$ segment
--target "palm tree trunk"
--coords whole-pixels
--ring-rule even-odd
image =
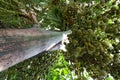
[[[62,36],[64,32],[57,32],[47,31],[40,29],[34,28],[30,28],[32,29],[1,29],[0,32],[0,71],[2,71],[14,65],[23,61],[36,55],[45,51],[47,51],[51,49],[55,46],[58,46],[55,44],[58,44],[61,40],[62,42]]]

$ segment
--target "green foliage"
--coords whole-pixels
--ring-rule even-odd
[[[80,80],[81,78],[81,73],[83,73],[83,67],[85,67],[88,73],[94,78],[101,79],[99,80],[103,79],[110,73],[114,78],[119,79],[120,79],[120,71],[118,68],[120,65],[119,59],[120,55],[119,56],[120,52],[119,53],[120,46],[120,23],[120,4],[119,4],[115,1],[111,1],[107,2],[101,1],[102,2],[97,2],[96,4],[89,7],[90,6],[80,6],[78,7],[79,4],[75,3],[76,4],[75,9],[78,8],[78,13],[76,14],[75,23],[72,27],[72,34],[68,35],[70,43],[67,46],[67,52],[65,55],[65,57],[73,63],[74,63],[71,68],[72,70],[76,68],[76,74],[78,74]]]
[[[52,52],[47,52],[43,54],[38,55],[40,56],[34,56],[36,57],[27,60],[12,67],[7,70],[4,71],[0,73],[0,80],[38,80],[42,79],[44,80],[45,78],[45,76],[51,68],[57,61],[58,60],[60,55],[59,51],[57,52],[58,51],[54,51]],[[56,65],[57,68],[59,65],[58,63],[58,66]],[[61,66],[64,67],[64,66],[65,65]],[[50,80],[52,80],[51,77]]]
[[[1,21],[4,25],[2,26],[8,27],[23,28],[25,28],[22,26],[28,26],[28,27],[38,22],[37,21],[38,20],[40,20],[40,17],[41,17],[43,17],[39,15],[42,15],[44,12],[44,10],[42,14],[40,9],[43,8],[43,5],[40,4],[40,2],[46,2],[46,0],[33,0],[35,1],[31,0],[0,0],[0,23]],[[35,22],[35,19],[36,17],[37,19]],[[35,17],[33,17],[34,15]],[[37,18],[37,17],[39,17],[39,18]]]
[[[33,1],[29,0],[0,0],[0,22],[3,24],[11,25],[17,27],[17,28],[23,26],[31,24],[35,24],[34,23],[31,18],[25,17],[26,15],[21,11],[21,9],[26,10],[29,15],[32,9],[34,13],[38,14],[36,15],[38,20],[41,24],[41,26],[50,26],[54,31],[56,27],[62,31],[63,31],[71,29],[72,30],[72,34],[68,35],[70,43],[66,45],[67,51],[64,55],[65,59],[71,63],[70,65],[64,60],[63,56],[59,56],[63,53],[57,52],[50,52],[49,54],[45,54],[40,56],[39,57],[30,59],[11,68],[1,73],[0,74],[0,80],[8,79],[9,80],[37,80],[41,79],[54,80],[64,80],[68,78],[72,79],[71,73],[70,70],[72,71],[74,70],[78,78],[78,80],[89,80],[88,76],[84,77],[84,69],[87,69],[86,70],[91,77],[95,79],[101,80],[106,78],[106,80],[112,79],[106,76],[110,76],[108,74],[112,75],[116,80],[120,78],[120,24],[120,2],[117,2],[117,0],[94,0],[51,0],[47,2],[48,1],[36,0]],[[95,4],[91,3],[86,4],[86,2],[92,2],[90,1],[94,1]],[[34,7],[41,8],[42,8],[42,11],[40,11]],[[56,60],[58,60],[56,64],[54,64]],[[71,1],[68,4],[67,1]],[[21,17],[21,15],[24,16],[24,17]],[[25,23],[28,22],[27,24]]]
[[[48,72],[47,76],[46,74],[46,80],[66,80],[70,78],[71,77],[70,72],[68,65],[68,62],[65,61],[63,54],[60,54],[60,55],[57,61],[50,70],[50,72]]]
[[[110,73],[114,78],[119,79],[120,72],[118,68],[119,66],[119,57],[120,51],[119,53],[120,45],[120,15],[120,6],[119,2],[118,2],[114,0],[104,1],[105,0],[100,1],[96,0],[93,2],[96,4],[90,3],[89,4],[83,3],[79,3],[74,0],[73,2],[67,3],[65,1],[59,0],[56,4],[52,5],[52,9],[50,9],[50,16],[48,13],[48,17],[51,23],[50,25],[53,26],[53,30],[55,28],[59,28],[59,29],[64,31],[65,30],[71,29],[73,33],[68,36],[70,41],[66,48],[67,48],[67,52],[65,55],[66,59],[71,61],[71,63],[74,63],[71,68],[71,70],[77,69],[76,70],[76,74],[79,76],[80,80],[82,76],[81,73],[83,73],[83,68],[85,67],[90,75],[91,76],[94,78],[100,79],[104,79]]]
[[[61,30],[61,31],[65,31],[70,29],[70,26],[71,28],[74,23],[75,15],[77,12],[77,7],[76,10],[74,6],[76,5],[74,3],[68,4],[64,1],[66,0],[57,0],[59,1],[53,0],[53,1],[49,3],[51,3],[49,9],[47,16],[45,19],[47,19],[42,23],[45,24],[43,23],[48,23],[49,20],[49,24],[51,27],[53,31],[56,27],[57,28]]]
[[[6,0],[8,1],[4,0],[0,0],[0,21],[4,23],[7,23],[16,25],[20,24],[20,22],[24,23],[24,19],[22,19],[19,17],[18,16],[23,13],[20,12],[20,9],[25,8],[25,3],[24,5],[22,0],[21,2],[17,0]],[[26,4],[26,1],[25,2]]]
[[[76,80],[76,78],[71,78],[75,76],[75,73],[71,73],[70,69],[69,71],[69,66],[68,62],[64,59],[63,52],[61,51],[53,51],[51,52],[46,52],[46,54],[42,54],[37,57],[36,56],[33,58],[27,60],[12,67],[7,70],[4,71],[0,73],[0,80],[42,80],[40,79],[45,80],[68,80],[66,79],[74,80],[72,79]]]

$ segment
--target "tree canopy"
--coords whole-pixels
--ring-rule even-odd
[[[34,77],[32,76],[37,77],[33,79],[37,79],[43,78],[43,75],[49,73],[50,69],[54,66],[51,66],[56,64],[55,62],[61,54],[64,56],[64,60],[66,64],[66,65],[61,66],[59,65],[55,66],[59,68],[63,67],[67,67],[67,71],[66,74],[70,74],[69,70],[70,71],[75,71],[75,75],[77,75],[77,80],[83,80],[87,79],[83,76],[85,70],[88,72],[89,76],[90,76],[94,79],[103,80],[101,79],[106,79],[110,75],[116,80],[120,79],[120,1],[118,0],[48,0],[0,0],[0,21],[5,27],[9,28],[10,27],[19,28],[32,27],[29,25],[39,24],[41,28],[42,27],[53,30],[57,30],[62,31],[70,30],[73,32],[72,33],[68,35],[69,43],[67,44],[65,43],[67,51],[68,52],[64,52],[58,51],[52,52],[42,55],[38,58],[39,57],[32,59],[34,60],[29,59],[29,60],[15,66],[6,71],[4,75],[6,74],[7,78],[11,76],[11,80],[22,79],[28,80],[33,78]],[[14,75],[10,75],[14,69],[17,73]],[[30,69],[26,71],[26,68],[29,64],[31,65]],[[47,76],[46,79],[50,80],[54,80],[49,78],[50,76]],[[55,80],[61,79],[57,77],[57,78],[53,79]],[[44,74],[41,74],[42,70]],[[55,74],[51,76],[57,76]],[[57,58],[54,56],[58,56]],[[21,67],[24,65],[25,67]],[[24,77],[26,76],[27,78]]]

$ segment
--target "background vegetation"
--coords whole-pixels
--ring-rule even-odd
[[[118,0],[48,0],[33,0],[35,1],[27,0],[0,0],[0,21],[2,26],[0,27],[5,28],[26,28],[31,27],[35,24],[39,24],[41,28],[45,28],[51,30],[57,30],[62,31],[71,30],[72,34],[68,35],[68,40],[69,38],[70,43],[66,45],[67,52],[59,51],[48,52],[45,54],[38,56],[40,57],[35,57],[25,61],[5,71],[0,73],[0,76],[1,80],[7,79],[8,80],[41,80],[39,79],[48,80],[88,80],[93,79],[104,80],[119,80],[120,78],[120,1]]]

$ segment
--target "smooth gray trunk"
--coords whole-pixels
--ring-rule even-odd
[[[53,48],[61,41],[62,41],[62,34],[63,36],[64,32],[57,32],[47,31],[35,28],[30,28],[32,29],[0,29],[0,71],[2,71],[14,65],[23,61],[36,55],[45,51],[51,50]]]

